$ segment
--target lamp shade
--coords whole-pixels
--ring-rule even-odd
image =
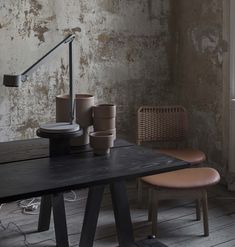
[[[4,75],[3,82],[3,84],[7,87],[19,87],[23,78],[22,77],[21,75]]]

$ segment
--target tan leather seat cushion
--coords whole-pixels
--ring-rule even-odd
[[[179,189],[192,189],[194,188],[205,187],[213,185],[219,182],[220,178],[219,174],[215,169],[211,168],[185,168],[187,169],[183,169],[171,172],[154,175],[141,178],[144,182],[150,185],[164,188]]]
[[[176,158],[189,162],[191,164],[198,164],[204,161],[206,158],[205,154],[201,151],[200,150],[185,148],[187,149],[160,149],[156,150],[164,154],[175,157]]]

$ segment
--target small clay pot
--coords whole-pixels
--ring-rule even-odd
[[[99,131],[101,132],[96,132],[90,133],[90,144],[93,149],[94,149],[94,153],[97,155],[105,155],[110,153],[110,148],[113,147],[114,143],[114,135],[109,131]]]
[[[95,120],[97,118],[115,118],[116,116],[116,105],[110,104],[101,104],[93,107],[94,116]]]
[[[115,118],[95,118],[94,121],[94,130],[97,131],[106,131],[104,130],[114,129],[115,127]]]

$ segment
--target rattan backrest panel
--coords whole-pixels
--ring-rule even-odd
[[[165,141],[169,142],[174,141],[181,141],[185,139],[187,130],[187,113],[185,108],[181,106],[144,106],[139,108],[138,113],[138,142],[151,141]]]

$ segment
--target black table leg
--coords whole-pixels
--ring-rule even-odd
[[[38,231],[40,232],[49,230],[50,226],[51,214],[52,208],[53,210],[54,222],[55,232],[57,247],[69,247],[68,240],[67,228],[65,211],[63,195],[61,192],[61,194],[51,195],[42,196],[41,201],[40,212],[39,216]]]
[[[93,245],[96,230],[97,222],[102,200],[104,189],[105,186],[101,185],[103,186],[98,186],[90,188],[89,191],[86,206],[84,219],[83,224],[80,241],[79,247],[92,247]]]
[[[54,220],[55,234],[56,239],[57,247],[69,247],[68,237],[67,228],[66,218],[64,202],[63,194],[61,192],[60,194],[56,194],[52,196],[52,203]]]
[[[110,185],[114,213],[117,231],[118,239],[119,243],[121,247],[125,247],[136,246],[134,242],[133,228],[129,209],[128,197],[127,196],[125,182],[123,181],[119,181],[121,182],[116,182]]]
[[[119,247],[168,247],[155,239],[148,239],[142,240],[135,242],[134,240],[133,227],[132,225],[130,213],[128,200],[125,183],[124,181],[119,181],[121,182],[116,182],[110,185],[114,212],[116,224],[118,239],[119,243]]]
[[[51,210],[52,204],[51,199],[52,195],[41,196],[41,203],[39,217],[38,227],[38,231],[41,232],[49,230],[51,217]],[[50,143],[49,147],[50,157],[56,157],[60,156],[67,155],[70,153],[70,138],[59,138],[61,139],[55,138],[50,138]]]
[[[51,197],[52,197],[51,195],[41,196],[41,201],[39,217],[38,226],[38,231],[41,232],[49,230],[50,225],[51,213],[52,204]]]

